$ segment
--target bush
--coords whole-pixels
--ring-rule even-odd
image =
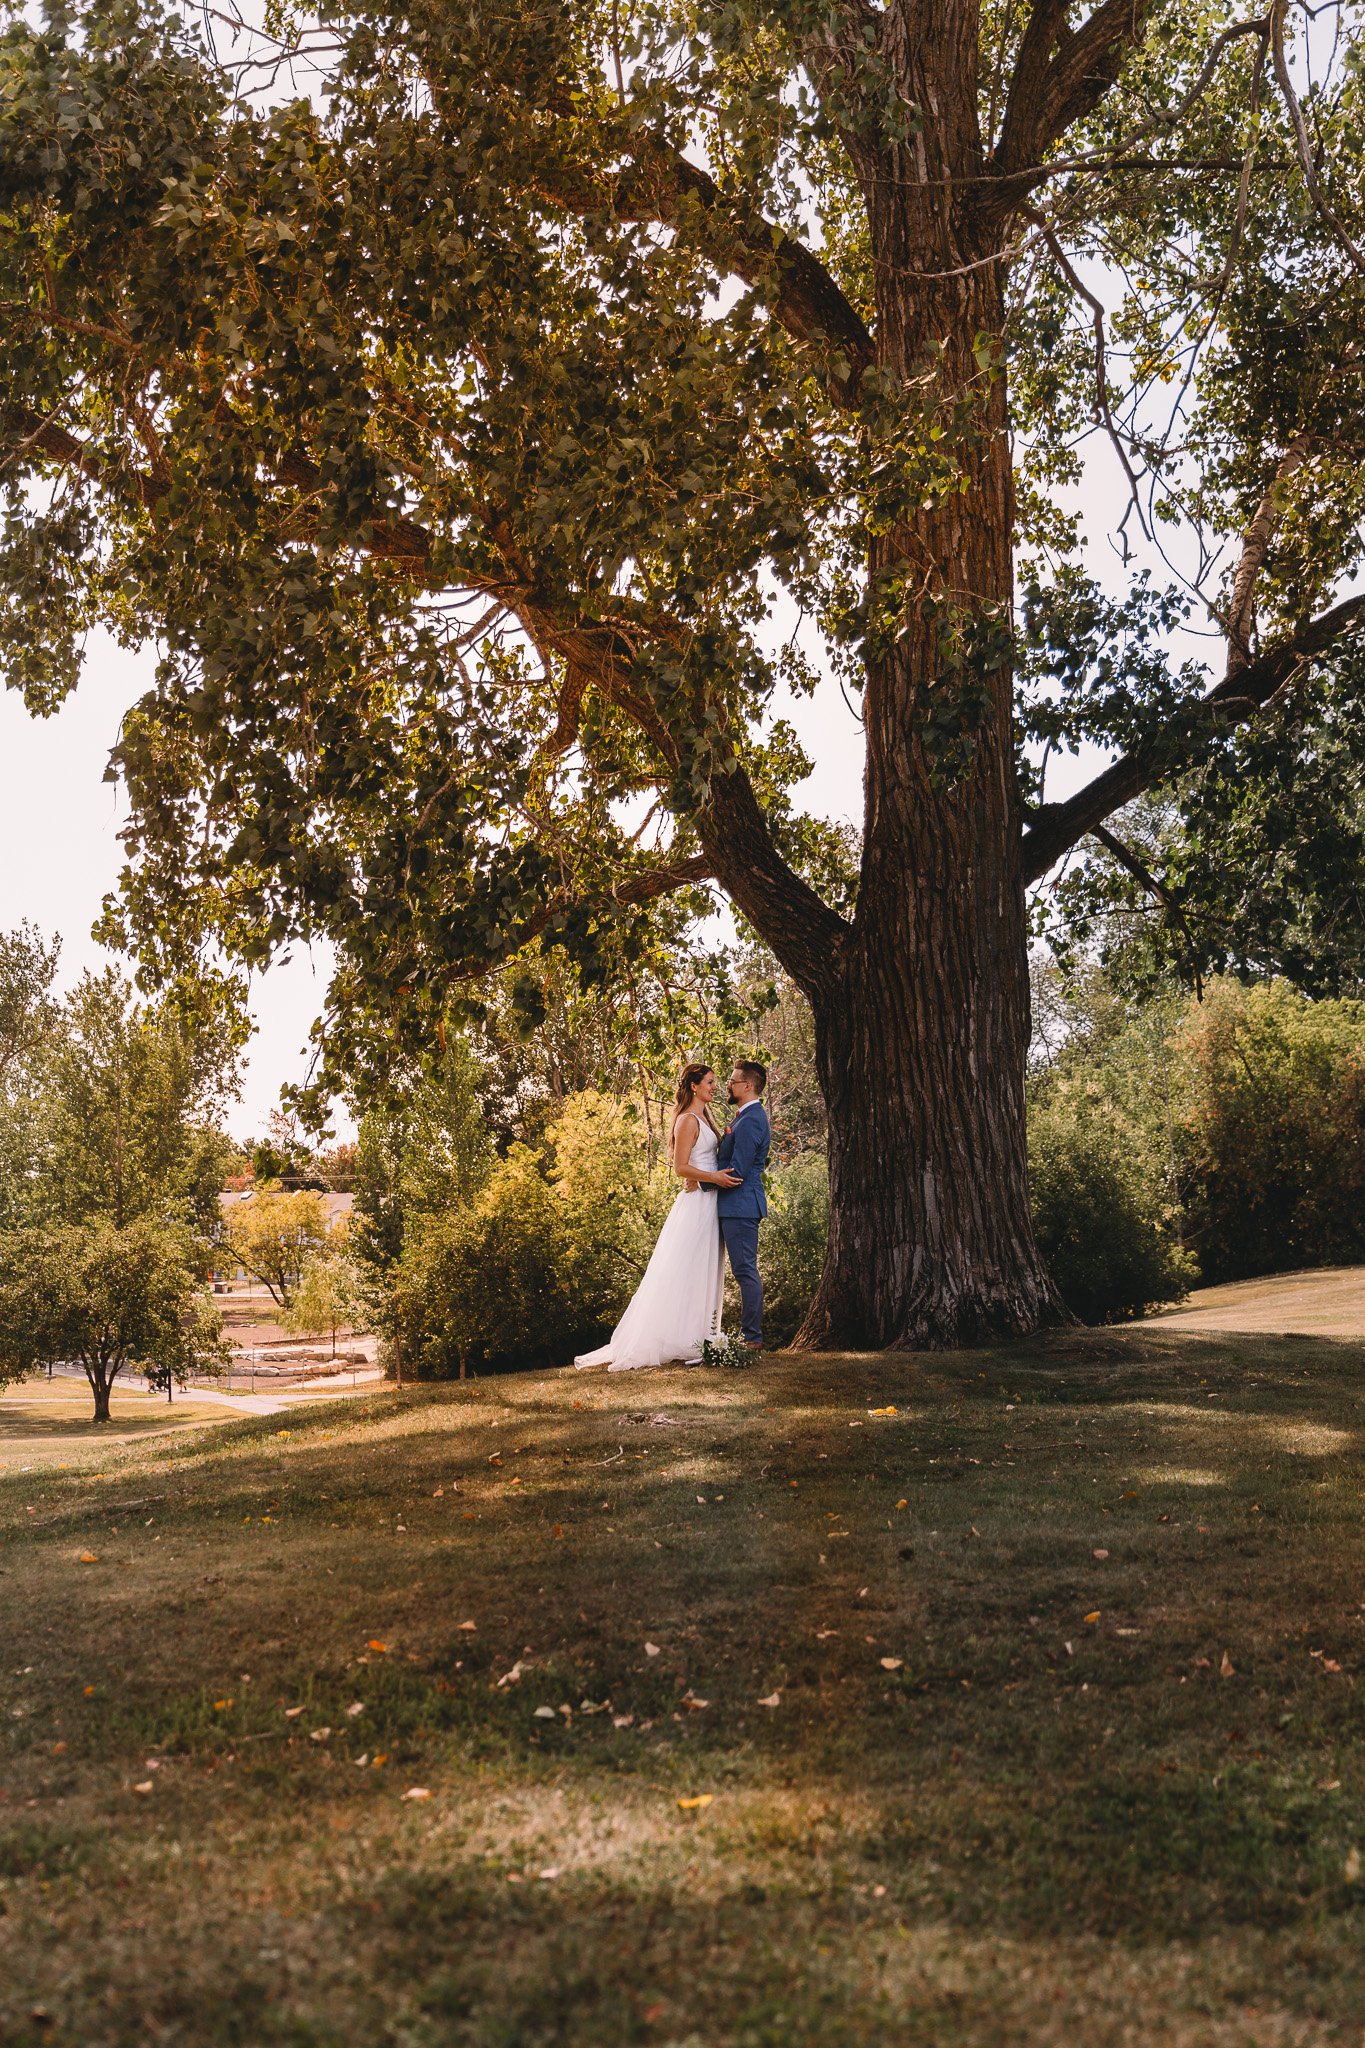
[[[405,1371],[419,1378],[456,1378],[471,1366],[562,1365],[577,1352],[592,1348],[608,1334],[637,1283],[677,1182],[660,1169],[651,1175],[633,1108],[589,1090],[568,1100],[541,1148],[515,1144],[469,1204],[423,1220],[403,1254],[395,1279],[396,1318]]]
[[[1085,1323],[1105,1322],[1138,1315],[1153,1305],[1183,1297],[1196,1273],[1180,1246],[1162,1177],[1141,1132],[1080,1081],[1060,1081],[1044,1088],[1029,1108],[1030,1173],[1035,1233],[1055,1283],[1069,1309]]]
[[[1346,1000],[1314,1001],[1277,982],[1245,986],[1226,979],[1211,986],[1202,1004],[1192,1007],[1173,1038],[1182,1099],[1179,1136],[1190,1240],[1208,1281],[1231,1280],[1289,1268],[1365,1261],[1365,1004]]]
[[[770,1175],[770,1212],[761,1236],[761,1259],[765,1296],[764,1319],[765,1342],[773,1347],[787,1344],[795,1334],[814,1295],[822,1267],[829,1224],[829,1184],[826,1158],[822,1153],[806,1152],[789,1166]]]

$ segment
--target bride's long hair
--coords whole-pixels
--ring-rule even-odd
[[[715,1131],[716,1127],[708,1105],[694,1103],[695,1091],[699,1083],[715,1071],[708,1063],[692,1062],[685,1066],[679,1077],[675,1093],[675,1109],[669,1133],[669,1153],[672,1158],[676,1130],[680,1118],[689,1111],[693,1111]]]

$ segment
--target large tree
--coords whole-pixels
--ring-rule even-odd
[[[491,965],[536,942],[599,977],[648,941],[652,904],[717,883],[810,999],[829,1123],[832,1217],[827,1263],[803,1336],[809,1344],[948,1344],[1030,1329],[1058,1311],[1028,1220],[1023,1093],[1028,1016],[1025,890],[1085,838],[1157,781],[1176,792],[1230,766],[1238,729],[1254,723],[1261,751],[1308,750],[1358,704],[1341,648],[1365,602],[1337,594],[1356,557],[1361,505],[1362,105],[1357,51],[1323,11],[1244,18],[1203,0],[573,0],[339,0],[314,19],[287,8],[220,55],[151,0],[54,0],[44,29],[15,21],[0,57],[0,294],[9,521],[1,571],[11,675],[41,710],[69,686],[91,621],[162,648],[157,686],[127,723],[117,757],[133,801],[123,916],[150,972],[215,942],[256,961],[300,935],[327,935],[339,952],[323,1047],[334,1072],[374,1059],[393,1035],[439,1033]],[[1126,533],[1171,531],[1223,675],[1162,657],[1179,607],[1155,585],[1100,592],[1081,575],[1078,522],[1058,508],[1093,433],[1132,500]],[[788,793],[806,764],[770,708],[777,686],[811,687],[816,634],[865,731],[865,817],[856,877]],[[1024,741],[1099,741],[1119,758],[1085,790],[1049,803]]]

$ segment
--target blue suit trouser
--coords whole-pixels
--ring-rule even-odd
[[[732,1272],[739,1287],[741,1302],[741,1328],[745,1342],[762,1343],[763,1288],[757,1262],[759,1223],[758,1217],[723,1217],[720,1223]]]

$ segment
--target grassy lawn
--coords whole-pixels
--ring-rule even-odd
[[[754,1373],[521,1378],[394,1394],[100,1448],[82,1463],[0,1477],[0,1618],[5,1642],[0,1824],[0,2040],[29,2043],[428,2048],[428,2044],[981,2044],[1360,2044],[1365,2007],[1365,1790],[1359,1729],[1365,1558],[1359,1442],[1365,1347],[1320,1339],[1218,1338],[1149,1327],[958,1359],[770,1360]]]
[[[39,1378],[10,1387],[0,1397],[0,1472],[18,1470],[37,1473],[57,1462],[72,1468],[103,1464],[111,1443],[120,1445],[230,1416],[233,1410],[179,1393],[170,1404],[165,1397],[126,1389],[116,1382],[111,1405],[112,1425],[95,1425],[92,1420],[93,1400],[84,1380],[58,1376],[52,1380]]]

